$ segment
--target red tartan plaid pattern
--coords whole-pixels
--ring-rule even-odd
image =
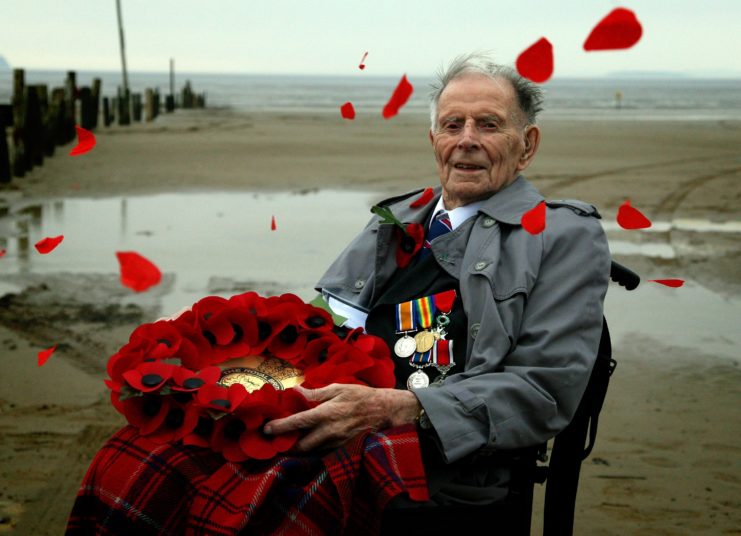
[[[81,485],[67,525],[66,535],[199,535],[276,534],[291,535],[378,534],[382,510],[391,498],[406,492],[412,500],[425,501],[429,499],[416,428],[408,425],[358,437],[344,446],[321,456],[277,457],[270,461],[226,462],[221,455],[204,448],[174,444],[157,445],[139,435],[135,428],[128,426],[116,433],[96,454]]]

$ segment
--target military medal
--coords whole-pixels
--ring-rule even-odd
[[[401,358],[407,358],[413,355],[416,349],[416,343],[415,338],[410,337],[409,335],[405,334],[404,337],[397,340],[394,346],[394,351],[397,356]]]
[[[428,387],[429,385],[429,377],[421,370],[417,370],[408,377],[407,383],[407,387],[409,390]]]
[[[415,335],[414,340],[417,352],[422,353],[428,352],[433,348],[435,341],[435,337],[433,333],[429,331],[421,331]]]
[[[415,339],[408,335],[408,331],[416,331],[415,319],[412,300],[396,305],[396,333],[404,333],[403,337],[397,340],[394,346],[394,351],[397,356],[405,359],[411,357],[414,353],[416,349],[416,344]]]
[[[449,340],[441,339],[436,341],[433,353],[432,362],[440,374],[433,383],[435,385],[443,384],[442,383],[449,370],[455,365],[453,354],[453,340]]]
[[[415,352],[409,363],[413,367],[417,369],[415,372],[410,375],[407,381],[407,389],[420,388],[429,386],[429,378],[425,372],[420,369],[432,365],[433,350],[428,350],[426,353]]]
[[[432,325],[435,311],[434,299],[430,296],[419,298],[420,299],[413,300],[416,319],[419,327],[425,329],[415,335],[416,351],[419,353],[425,353],[432,349],[435,339],[433,332],[428,330]]]

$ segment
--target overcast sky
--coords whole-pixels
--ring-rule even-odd
[[[721,75],[741,77],[740,0],[637,0],[625,4],[608,0],[426,0],[315,0],[122,0],[127,56],[130,71],[165,71],[172,56],[179,71],[210,72],[329,74],[355,74],[364,51],[369,51],[365,73],[384,75],[430,75],[444,62],[461,53],[478,49],[489,50],[501,62],[512,63],[520,52],[545,35],[555,49],[555,76],[597,76],[620,71],[666,71],[694,75]],[[14,67],[33,69],[120,70],[115,0],[0,0],[0,54]],[[592,27],[616,6],[634,9],[645,30],[642,38],[632,49],[622,51],[584,52],[581,46]]]

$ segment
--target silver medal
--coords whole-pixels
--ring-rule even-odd
[[[407,384],[407,388],[410,389],[425,388],[429,386],[429,377],[421,370],[417,370],[408,377]]]
[[[407,358],[413,355],[416,349],[416,344],[415,339],[405,334],[405,336],[397,340],[394,346],[394,351],[397,356],[401,358]]]

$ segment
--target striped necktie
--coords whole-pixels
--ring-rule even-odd
[[[431,221],[421,250],[420,251],[420,259],[426,258],[431,252],[431,242],[437,238],[451,231],[452,229],[452,225],[447,212],[444,210],[439,210]]]

